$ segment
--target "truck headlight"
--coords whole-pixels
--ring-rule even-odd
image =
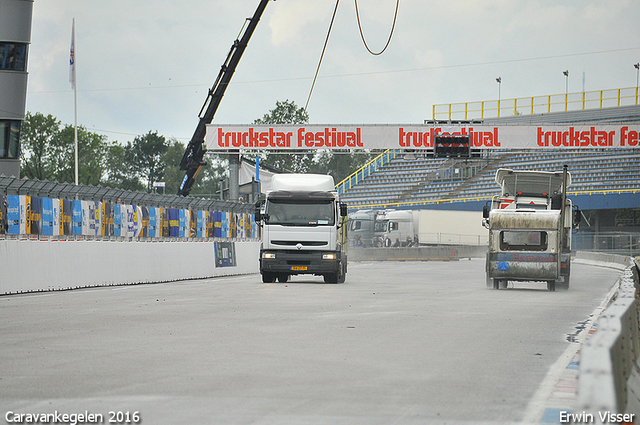
[[[262,254],[262,258],[265,259],[275,259],[276,257],[276,253],[274,252],[263,252]]]
[[[327,254],[323,254],[322,257],[323,260],[335,260],[337,257],[338,256],[334,253],[325,253]]]

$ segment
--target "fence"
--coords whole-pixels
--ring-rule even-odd
[[[626,88],[579,92],[518,98],[444,104],[433,104],[433,120],[462,120],[490,118],[545,113],[613,107],[639,104],[638,86]]]
[[[608,233],[594,233],[578,232],[572,235],[572,250],[577,251],[594,251],[629,256],[640,256],[640,233],[606,232]]]
[[[258,237],[258,229],[253,216],[253,205],[207,199],[154,194],[117,189],[0,176],[0,238],[63,240],[103,239],[108,240],[119,240],[175,238],[229,238],[254,239]]]

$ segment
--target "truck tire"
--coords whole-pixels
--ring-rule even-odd
[[[339,276],[338,277],[338,283],[344,283],[346,280],[347,269],[347,265],[346,260],[344,263],[343,261],[341,268],[341,272]]]
[[[286,283],[289,279],[290,275],[283,273],[281,273],[277,275],[278,282],[282,283]]]
[[[497,289],[496,290],[500,288],[500,280],[498,279],[493,279],[493,289]]]
[[[275,278],[276,278],[275,274],[268,272],[263,272],[262,275],[262,282],[265,283],[271,283],[275,282]]]
[[[550,291],[555,291],[556,289],[556,281],[554,280],[551,280],[547,281],[547,289]]]
[[[338,283],[338,274],[336,273],[330,273],[328,274],[323,275],[325,284],[326,283],[334,283],[332,284]]]
[[[569,275],[565,275],[564,278],[564,282],[557,282],[556,285],[556,289],[564,290],[568,290],[569,289],[570,281],[570,277]]]

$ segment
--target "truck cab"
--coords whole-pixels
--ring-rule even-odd
[[[416,232],[416,228],[412,211],[406,210],[387,210],[378,216],[378,225],[377,230],[381,232],[383,236],[383,239],[389,238],[391,242],[391,246],[394,246],[397,242],[398,246],[407,246],[407,239],[413,240],[413,236]]]
[[[260,222],[262,227],[262,243],[260,253],[260,271],[263,282],[287,282],[291,275],[305,274],[322,275],[326,283],[343,283],[346,278],[347,267],[346,238],[346,204],[340,202],[331,176],[311,174],[281,174],[273,176],[271,184],[272,190],[267,194],[264,205],[256,205],[256,221]]]

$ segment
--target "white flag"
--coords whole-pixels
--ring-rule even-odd
[[[72,24],[71,46],[70,49],[70,59],[69,80],[71,84],[71,88],[75,90],[76,86],[76,81],[75,58],[75,50],[74,46],[75,42],[75,19],[73,19]]]

